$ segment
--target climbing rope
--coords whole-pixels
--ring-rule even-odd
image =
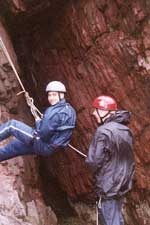
[[[100,225],[99,224],[98,211],[98,203],[96,201],[96,225]]]
[[[11,66],[20,84],[23,91],[25,92],[25,89],[22,83],[18,74],[12,61],[6,48],[1,37],[0,38],[0,44],[3,51]]]
[[[34,104],[34,102],[33,98],[30,97],[28,92],[26,91],[22,82],[13,63],[7,50],[5,46],[1,37],[0,38],[0,45],[3,51],[15,74],[23,91],[17,94],[19,94],[24,93],[25,95],[26,101],[31,110],[31,112],[35,118],[40,117],[38,116],[42,117],[43,116],[42,114],[37,108]]]
[[[88,156],[86,155],[80,151],[76,148],[74,147],[70,144],[68,144],[68,146],[79,154],[86,158]]]
[[[31,112],[35,119],[40,118],[44,117],[43,116],[43,115],[34,104],[34,102],[33,98],[30,97],[28,92],[26,90],[23,84],[15,67],[7,50],[5,46],[1,37],[0,38],[0,45],[5,55],[13,70],[20,85],[23,91],[20,92],[16,95],[22,94],[20,93],[24,93],[25,95],[26,101],[28,105],[30,108]],[[86,158],[87,156],[76,148],[74,147],[70,144],[68,144],[69,147],[76,152]]]

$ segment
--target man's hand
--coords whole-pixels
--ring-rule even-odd
[[[38,121],[42,119],[38,116],[36,116],[35,119],[35,121]]]

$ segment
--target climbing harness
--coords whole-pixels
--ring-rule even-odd
[[[25,95],[26,101],[28,105],[30,108],[31,112],[35,119],[35,120],[39,118],[40,120],[43,116],[43,115],[34,104],[34,102],[33,98],[30,97],[28,92],[26,90],[23,84],[15,67],[7,50],[5,46],[1,37],[0,38],[0,45],[7,59],[11,66],[22,89],[22,91],[16,94],[18,95],[22,93],[26,94]],[[86,158],[87,156],[76,148],[74,147],[70,144],[68,144],[69,147],[76,152],[82,156]]]

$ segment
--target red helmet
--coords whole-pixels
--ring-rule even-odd
[[[117,110],[117,104],[116,102],[112,97],[108,96],[101,96],[97,97],[94,101],[92,105],[93,105],[93,107],[98,109],[111,111],[116,110]]]

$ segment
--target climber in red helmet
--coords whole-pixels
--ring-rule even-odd
[[[118,110],[117,104],[114,98],[107,96],[99,96],[94,100],[93,105],[94,110],[92,114],[96,119],[99,126],[90,145],[88,155],[86,162],[91,170],[95,181],[95,189],[99,202],[98,207],[99,219],[101,225],[123,225],[124,223],[123,217],[121,212],[124,196],[131,188],[132,184],[132,180],[134,172],[134,165],[135,167],[133,152],[133,139],[132,134],[130,130],[127,126],[130,120],[130,113],[125,110]]]

